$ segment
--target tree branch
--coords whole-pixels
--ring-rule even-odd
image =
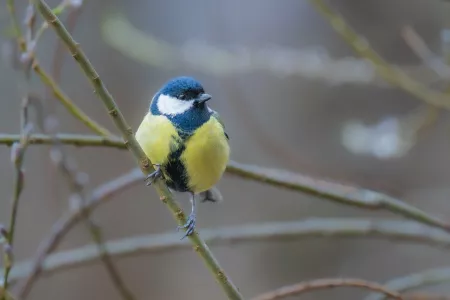
[[[385,210],[390,211],[398,215],[435,227],[450,231],[450,224],[447,223],[423,211],[400,200],[378,192],[310,177],[302,174],[271,168],[239,163],[234,161],[230,161],[227,167],[226,171],[230,174],[251,180],[286,189],[296,191],[342,204],[350,206],[374,210]],[[62,143],[70,144],[78,146],[105,146],[125,149],[125,145],[120,139],[84,135],[58,134],[58,137]],[[44,135],[31,135],[29,142],[32,144],[51,144],[51,137]],[[0,144],[5,144],[9,145],[18,139],[19,135],[14,135],[0,134]]]
[[[98,147],[100,146],[117,148],[122,149],[126,149],[126,145],[124,144],[123,140],[117,137],[106,137],[90,135],[72,134],[62,134],[58,133],[53,136],[42,134],[34,134],[30,135],[29,140],[29,144],[38,145],[52,145],[54,141],[54,138],[57,138],[60,143],[77,146],[94,146]],[[20,135],[14,134],[0,134],[0,143],[5,145],[10,146],[14,143],[20,141]]]
[[[282,287],[274,291],[268,292],[252,299],[253,300],[272,300],[281,299],[321,289],[329,289],[337,287],[356,287],[376,291],[381,293],[394,299],[400,300],[404,299],[396,292],[392,291],[386,287],[374,282],[371,282],[360,279],[346,278],[331,278],[329,279],[320,279],[302,282],[289,286]]]
[[[372,238],[388,240],[397,242],[401,241],[428,245],[445,249],[450,248],[450,235],[441,230],[422,225],[412,221],[378,220],[338,218],[333,219],[327,218],[312,218],[301,221],[261,223],[201,230],[202,235],[207,242],[213,245],[235,245],[241,243],[264,241],[287,241],[310,238]],[[11,281],[24,277],[30,278],[36,269],[36,261],[42,266],[42,272],[49,274],[64,270],[87,265],[99,259],[101,254],[95,245],[88,245],[75,249],[58,252],[46,258],[42,257],[37,260],[21,262],[16,264],[11,274]],[[178,234],[170,233],[131,237],[107,242],[105,244],[109,253],[117,258],[122,257],[127,257],[151,253],[163,253],[189,248],[189,243],[185,240],[180,240]],[[45,244],[54,249],[64,236],[83,217],[79,212],[62,220],[54,227],[53,234],[56,238],[50,238]],[[91,200],[84,210],[92,210],[108,197],[96,198],[97,202]],[[139,175],[137,171],[128,178],[127,184],[121,184],[120,189],[126,188],[132,181],[133,176]],[[104,186],[103,190],[106,191],[114,188],[114,181]],[[105,195],[103,191],[96,194]]]
[[[59,37],[64,43],[74,58],[78,63],[94,88],[97,94],[102,101],[116,126],[120,131],[128,148],[135,158],[143,173],[147,175],[154,170],[153,166],[136,140],[130,127],[125,120],[117,105],[92,65],[78,44],[73,39],[64,26],[46,3],[42,0],[35,0],[38,10],[46,21],[52,26]],[[241,294],[225,273],[211,252],[208,247],[195,231],[189,238],[193,245],[195,250],[203,260],[210,270],[216,280],[230,299],[243,299]],[[186,221],[184,213],[168,189],[162,181],[159,180],[154,184],[161,199],[167,206],[179,224],[183,225]]]

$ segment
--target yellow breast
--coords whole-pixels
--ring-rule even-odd
[[[194,134],[186,141],[186,148],[181,157],[183,161],[189,177],[189,185],[192,191],[196,193],[202,192],[207,190],[216,184],[222,176],[228,162],[230,150],[227,139],[224,134],[223,128],[219,122],[212,116],[209,120],[196,130]]]
[[[172,136],[178,137],[176,129],[166,117],[162,116],[154,116],[149,113],[145,117],[135,134],[137,140],[140,145],[153,164],[163,164],[165,163],[170,152],[170,143]]]
[[[221,178],[228,162],[230,149],[221,124],[215,118],[211,117],[207,122],[197,129],[193,135],[189,137],[185,143],[185,149],[180,157],[186,171],[187,183],[190,190],[195,193],[206,191],[215,185]],[[174,138],[179,138],[177,131],[171,122],[165,116],[155,116],[148,113],[144,119],[136,132],[136,138],[146,154],[153,164],[159,164],[163,165],[167,163],[171,148],[171,142]]]

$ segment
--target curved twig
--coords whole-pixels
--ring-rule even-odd
[[[276,290],[265,293],[252,299],[253,300],[273,300],[286,298],[288,297],[305,293],[320,289],[328,289],[338,287],[356,287],[376,291],[397,300],[402,300],[401,295],[394,291],[392,291],[386,287],[374,282],[372,282],[360,279],[346,278],[332,278],[328,279],[321,279],[302,282],[289,286],[282,287]]]

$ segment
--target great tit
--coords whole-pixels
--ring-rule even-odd
[[[186,228],[184,237],[194,232],[196,221],[196,198],[203,202],[208,201],[216,202],[222,198],[221,194],[215,187],[225,171],[230,154],[229,137],[217,112],[208,107],[207,102],[213,98],[206,93],[202,85],[195,79],[191,77],[176,77],[167,82],[152,98],[148,111],[136,132],[136,138],[146,154],[156,168],[147,178],[149,185],[158,178],[162,178],[171,191],[190,193],[191,211],[186,223],[178,228]]]

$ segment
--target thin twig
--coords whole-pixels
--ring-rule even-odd
[[[424,271],[407,275],[402,277],[395,278],[385,283],[385,286],[390,289],[395,291],[402,292],[413,289],[425,286],[437,284],[450,281],[450,267],[439,268],[431,269]],[[365,300],[380,300],[384,299],[384,296],[379,294],[374,293],[365,298]]]
[[[427,66],[442,78],[447,80],[450,79],[450,69],[448,65],[446,65],[444,60],[432,52],[428,47],[424,41],[418,34],[411,26],[404,26],[401,32],[403,38],[408,45],[413,51],[425,64]]]
[[[11,150],[11,159],[14,166],[14,184],[10,216],[10,222],[6,234],[6,249],[4,255],[4,262],[5,266],[3,276],[3,285],[4,291],[1,296],[1,300],[6,300],[9,283],[9,276],[14,263],[13,254],[15,231],[17,217],[20,197],[22,193],[24,185],[24,172],[23,165],[26,150],[29,144],[28,140],[33,127],[29,119],[30,93],[29,89],[30,81],[30,69],[31,65],[28,60],[22,59],[24,70],[24,75],[26,82],[25,94],[22,99],[20,114],[20,124],[21,136],[20,140]],[[26,26],[25,42],[28,43],[33,39],[33,32],[35,20],[35,13],[33,4],[28,4],[27,11],[24,22]],[[10,2],[8,6],[10,7],[10,14],[14,12],[14,3]],[[16,16],[12,14],[13,23],[17,21]],[[20,26],[16,30],[16,34],[20,34]]]
[[[49,237],[41,242],[40,246],[34,259],[30,266],[30,272],[26,274],[24,281],[21,284],[21,289],[26,290],[31,290],[32,286],[42,271],[43,264],[47,256],[51,254],[58,246],[63,239],[64,236],[79,222],[83,219],[85,215],[90,213],[102,203],[109,201],[113,196],[130,187],[142,182],[143,176],[141,171],[137,168],[120,176],[96,188],[86,199],[85,205],[78,210],[70,212],[64,215],[53,225],[51,233]],[[13,275],[14,273],[17,268],[13,269]]]
[[[102,101],[108,111],[116,126],[120,130],[123,137],[128,148],[135,158],[144,174],[148,175],[154,168],[135,138],[132,130],[125,120],[117,105],[92,65],[80,47],[75,41],[55,14],[51,10],[49,6],[42,0],[36,0],[37,7],[44,19],[52,26],[59,37],[64,43],[69,50],[73,57],[78,63],[94,88],[97,94]],[[230,299],[243,299],[243,297],[219,264],[208,247],[195,231],[189,238],[193,244],[194,248],[208,267],[216,280]],[[185,216],[179,205],[175,200],[165,184],[159,179],[155,184],[156,189],[161,199],[168,207],[179,224],[182,225],[186,222]]]
[[[135,298],[132,293],[126,285],[119,272],[115,266],[104,244],[101,228],[95,224],[90,215],[87,211],[83,210],[83,218],[91,235],[91,237],[95,243],[102,261],[106,268],[114,286],[124,299],[131,300]],[[86,183],[84,179],[87,175],[76,170],[75,165],[70,163],[67,156],[66,156],[61,147],[58,147],[58,141],[55,139],[55,145],[52,150],[51,154],[52,158],[67,181],[73,193],[71,196],[72,204],[77,201],[78,206],[83,206],[86,204],[85,189]],[[18,295],[20,299],[25,299],[31,290],[31,288],[27,289],[19,289]],[[25,287],[32,287],[28,285]]]
[[[32,69],[34,70],[42,82],[50,88],[55,96],[68,111],[89,128],[98,134],[104,136],[112,136],[112,134],[105,128],[98,124],[82,111],[58,86],[53,79],[40,65],[34,54],[34,46],[30,47],[24,39],[19,26],[18,29],[17,43],[21,52],[26,54]],[[8,0],[8,8],[13,21],[18,24],[15,14],[14,5],[14,0]],[[62,12],[66,5],[60,4],[55,11],[58,14]],[[41,34],[39,29],[37,38]],[[33,45],[36,43],[33,40]]]
[[[450,96],[429,89],[421,83],[414,80],[399,69],[391,66],[372,49],[367,41],[356,33],[345,21],[341,16],[327,5],[325,4],[323,0],[309,0],[313,7],[329,22],[331,27],[352,47],[354,51],[371,62],[379,76],[383,78],[387,82],[402,89],[408,93],[418,98],[431,105],[441,108],[450,109]]]
[[[52,145],[53,141],[53,138],[57,138],[59,142],[64,144],[78,146],[100,146],[116,148],[121,149],[126,149],[126,145],[124,144],[123,139],[116,137],[106,137],[90,135],[72,134],[57,133],[53,137],[48,135],[42,134],[32,134],[29,138],[29,144],[38,145]],[[14,143],[20,141],[20,135],[14,134],[0,134],[0,144],[4,144],[10,146]]]
[[[33,62],[32,67],[33,69],[44,84],[48,86],[52,91],[54,95],[67,110],[71,114],[79,120],[94,132],[102,136],[113,136],[107,129],[103,127],[93,120],[78,107],[60,88],[55,82],[53,78],[43,69],[36,58],[33,58]]]
[[[253,300],[272,300],[281,299],[321,289],[327,289],[339,287],[356,287],[376,291],[381,293],[394,299],[401,300],[403,299],[400,294],[390,289],[375,282],[372,282],[360,279],[346,278],[332,278],[328,279],[320,279],[302,282],[293,285],[282,287],[276,290],[265,293],[252,299]]]
[[[205,240],[212,245],[223,246],[262,241],[281,242],[312,238],[372,238],[397,242],[406,242],[422,244],[445,249],[450,249],[450,235],[443,231],[411,221],[381,220],[372,220],[357,218],[311,218],[302,221],[261,223],[208,229],[201,229],[201,233]],[[101,258],[99,251],[95,245],[87,245],[82,247],[56,253],[47,257],[41,256],[36,260],[20,262],[16,264],[11,275],[11,280],[15,280],[25,277],[35,279],[36,262],[42,266],[41,272],[48,275],[60,271],[88,265]],[[110,254],[117,258],[121,258],[153,253],[165,253],[189,248],[189,241],[181,240],[176,233],[170,232],[169,233],[130,237],[117,240],[109,241],[105,244]],[[71,216],[67,216],[60,220],[53,230],[52,237],[43,242],[46,246],[42,248],[55,248],[69,230],[82,219],[82,215],[75,211]],[[109,201],[109,198],[95,198],[99,201],[89,202],[84,210],[91,211],[103,201]],[[111,194],[115,187],[111,183],[107,189]],[[134,176],[140,177],[137,171],[130,178]],[[125,188],[126,184],[119,187]]]
[[[14,244],[15,227],[16,223],[19,201],[20,196],[22,192],[24,183],[24,171],[22,167],[24,158],[24,154],[28,145],[28,137],[31,130],[31,126],[26,126],[23,130],[23,135],[20,142],[13,147],[11,157],[15,168],[14,185],[10,216],[10,222],[7,231],[5,244],[7,244],[8,251],[5,251],[4,258],[4,262],[5,266],[2,279],[4,290],[7,291],[9,283],[9,276],[13,265],[12,248]],[[4,293],[0,299],[4,300],[6,296]]]
[[[346,185],[315,178],[301,174],[283,170],[239,163],[234,161],[230,161],[226,169],[227,173],[251,180],[286,189],[300,192],[350,206],[374,210],[386,210],[410,219],[435,227],[450,231],[450,224],[447,223],[423,211],[400,200],[381,193],[353,186]],[[58,138],[62,143],[80,146],[101,146],[112,147],[120,149],[126,149],[125,145],[120,139],[83,135],[59,134]],[[30,137],[30,144],[51,144],[51,138],[48,136],[35,134]],[[20,136],[16,135],[0,134],[0,144],[12,145]]]

